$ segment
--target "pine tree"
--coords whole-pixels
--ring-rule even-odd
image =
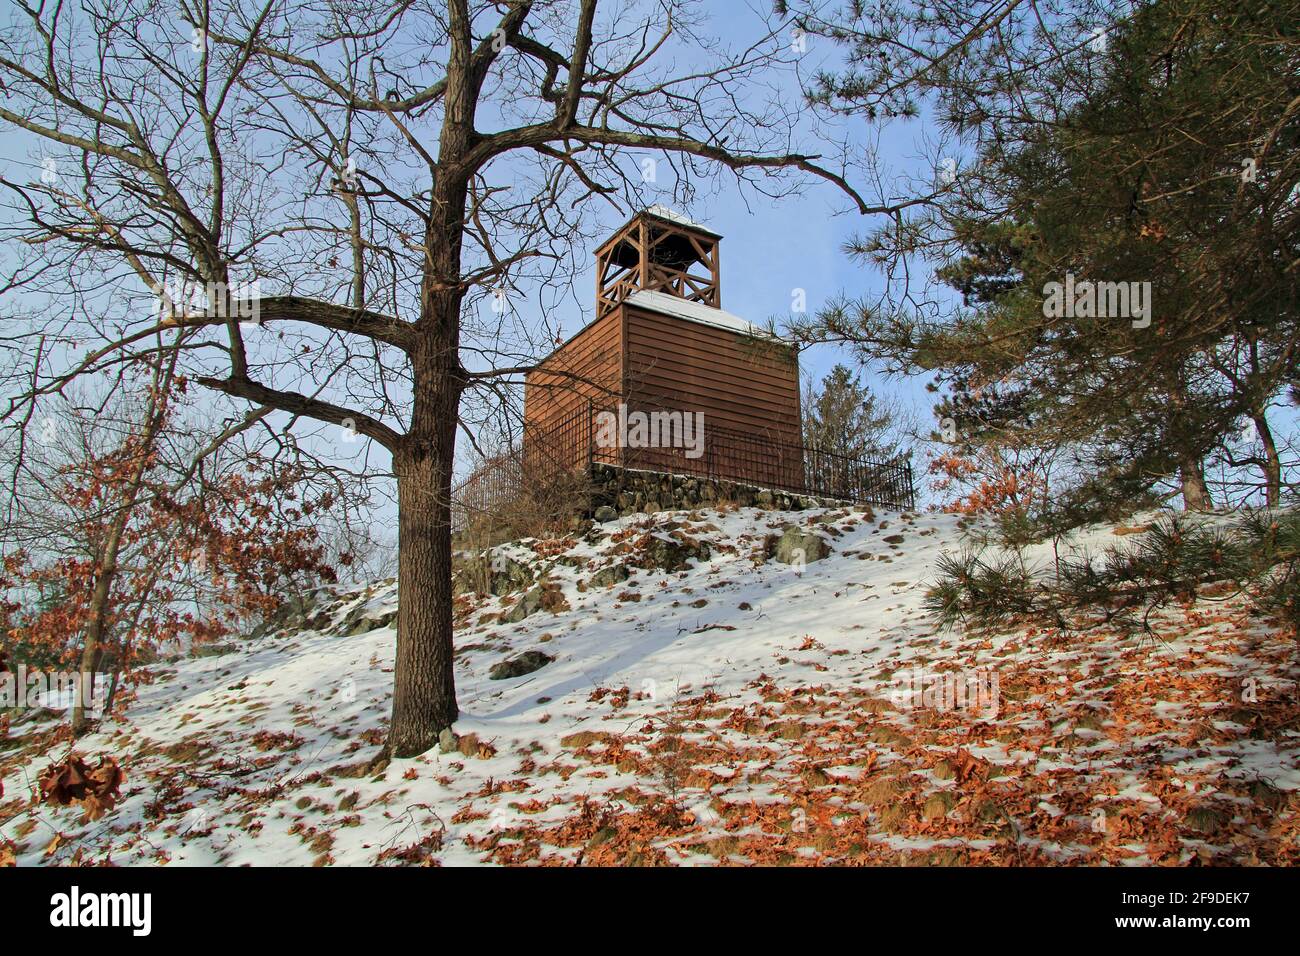
[[[1266,408],[1293,380],[1300,321],[1300,119],[1294,105],[1300,56],[1293,41],[1293,8],[1269,1],[1239,12],[1205,0],[1163,0],[1144,4],[1109,25],[1105,44],[1065,42],[1084,28],[1087,10],[1069,8],[1054,25],[1023,23],[1025,40],[1057,26],[1065,32],[1048,42],[998,47],[1018,31],[1010,22],[992,33],[941,19],[911,25],[912,63],[892,64],[892,73],[920,71],[955,132],[975,139],[977,156],[935,203],[854,244],[857,255],[892,274],[910,274],[918,255],[937,264],[936,278],[962,295],[961,305],[919,307],[912,283],[881,299],[823,313],[819,332],[855,343],[860,358],[933,373],[950,394],[940,414],[952,418],[966,445],[995,449],[1045,448],[1073,469],[1069,486],[1053,494],[1054,508],[1083,518],[1147,502],[1153,493],[1179,497],[1192,511],[1212,506],[1203,463],[1240,432],[1243,417],[1267,423]],[[826,94],[849,108],[882,101],[888,76],[868,73],[831,84]],[[1258,456],[1270,500],[1276,501],[1282,484],[1263,428]],[[1064,291],[1105,282],[1103,308],[1093,298],[1063,305]],[[865,49],[865,35],[844,23],[838,38]],[[952,36],[967,37],[943,57],[934,56]],[[883,33],[900,28],[892,16]]]
[[[808,386],[803,403],[803,432],[805,444],[822,451],[852,459],[884,459],[897,453],[897,444],[889,435],[896,422],[896,414],[846,366],[838,363],[823,379],[819,387]]]

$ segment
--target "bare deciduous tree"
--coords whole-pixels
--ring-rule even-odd
[[[845,160],[822,160],[800,148],[806,116],[774,95],[774,70],[793,56],[784,26],[735,51],[701,34],[691,5],[671,0],[597,7],[597,0],[516,2],[357,0],[316,4],[278,0],[182,0],[175,15],[150,0],[89,0],[77,6],[20,3],[0,45],[1,122],[40,141],[46,157],[39,182],[2,181],[23,224],[9,229],[24,244],[9,286],[50,295],[51,313],[31,320],[25,345],[44,342],[31,388],[10,414],[84,374],[111,374],[125,356],[149,350],[160,331],[181,334],[179,375],[294,424],[310,418],[379,444],[390,456],[399,505],[399,609],[395,688],[386,753],[403,757],[426,751],[458,716],[453,675],[449,498],[461,396],[522,374],[537,351],[529,329],[507,329],[518,288],[565,288],[595,200],[637,204],[645,170],[628,153],[656,157],[670,169],[680,197],[704,174],[725,169],[764,194],[779,195],[814,177],[833,184],[862,213],[894,211],[890,202],[868,203],[847,184]],[[198,305],[161,321],[138,303],[179,279],[200,286]],[[135,293],[108,328],[78,326],[77,300],[126,296]],[[237,286],[257,282],[255,323]],[[480,317],[483,302],[507,303]]]

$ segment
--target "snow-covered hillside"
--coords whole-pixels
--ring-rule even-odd
[[[535,864],[1054,863],[1296,862],[1300,755],[1295,638],[1233,597],[1216,593],[1153,618],[1158,641],[1101,628],[1067,635],[1026,626],[999,633],[940,632],[921,604],[938,553],[962,547],[964,532],[955,516],[825,512],[779,513],[746,509],[642,516],[599,525],[580,538],[504,546],[483,573],[505,596],[458,597],[457,676],[462,715],[448,749],[366,770],[383,739],[390,703],[396,594],[392,583],[329,601],[305,616],[313,628],[243,641],[228,653],[165,664],[124,715],[77,744],[79,754],[114,756],[126,772],[122,801],[101,819],[83,824],[80,810],[29,805],[37,775],[69,745],[50,741],[54,723],[19,719],[9,731],[19,745],[0,751],[0,834],[19,845],[19,863],[218,864],[531,863]],[[792,564],[773,558],[773,536],[789,528],[782,553]],[[1114,542],[1109,527],[1083,538]]]

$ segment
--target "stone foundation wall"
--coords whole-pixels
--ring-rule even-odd
[[[843,506],[846,502],[800,495],[709,478],[627,469],[593,462],[591,473],[593,492],[589,515],[601,521],[632,514],[709,507],[722,502],[730,502],[744,507],[796,511],[813,508]]]

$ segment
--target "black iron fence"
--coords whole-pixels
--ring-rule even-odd
[[[664,428],[651,428],[648,435],[610,434],[610,419],[601,419],[603,411],[618,420],[618,413],[589,404],[546,426],[525,428],[522,445],[482,465],[453,491],[454,523],[460,526],[476,513],[487,512],[528,488],[540,487],[560,476],[601,464],[630,469],[685,475],[804,495],[903,510],[915,509],[915,495],[910,455],[878,459],[852,457],[705,423],[698,432],[687,433],[692,442],[663,442]],[[681,413],[645,409],[646,417],[659,413],[658,426],[680,424]],[[648,437],[653,444],[637,441]]]

